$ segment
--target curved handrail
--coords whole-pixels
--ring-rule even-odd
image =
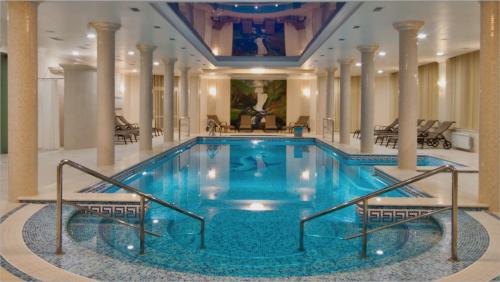
[[[56,242],[57,246],[56,251],[57,254],[62,254],[62,208],[63,200],[63,178],[63,166],[68,165],[76,169],[109,183],[140,196],[141,198],[141,225],[140,223],[141,254],[144,254],[144,233],[148,233],[144,229],[145,198],[152,201],[190,217],[200,221],[200,248],[204,248],[205,219],[201,216],[189,211],[176,206],[158,198],[140,191],[134,188],[124,184],[116,180],[68,159],[62,159],[57,167],[57,193],[56,216]]]
[[[360,202],[363,202],[363,253],[362,257],[366,257],[366,242],[368,233],[367,228],[368,215],[367,211],[368,203],[367,203],[369,199],[416,182],[429,177],[433,175],[447,171],[452,173],[452,201],[451,205],[452,213],[452,225],[451,260],[458,260],[457,253],[457,238],[458,234],[457,225],[458,206],[457,202],[458,192],[458,172],[453,165],[447,164],[418,175],[363,196],[354,199],[316,213],[300,220],[300,243],[299,250],[304,251],[304,227],[305,223],[312,220],[334,212],[341,209],[351,206]]]
[[[187,127],[188,131],[187,132],[187,136],[190,136],[190,118],[187,116],[182,116],[178,118],[178,127],[179,143],[181,140],[181,134],[182,120],[187,120]]]

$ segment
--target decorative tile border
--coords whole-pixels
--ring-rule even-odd
[[[0,266],[13,275],[25,281],[41,281],[33,277],[21,271],[12,265],[2,256],[0,256]]]

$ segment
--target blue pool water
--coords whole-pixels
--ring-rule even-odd
[[[147,229],[165,235],[159,238],[147,235],[146,255],[137,257],[138,237],[135,230],[103,220],[95,219],[99,230],[95,236],[101,236],[117,250],[118,255],[144,263],[173,270],[215,275],[269,276],[313,275],[373,266],[403,259],[428,249],[441,238],[441,230],[431,219],[388,229],[369,237],[369,260],[359,260],[360,243],[359,239],[343,240],[345,236],[360,232],[360,221],[353,206],[308,223],[306,227],[306,252],[298,252],[299,221],[303,217],[382,188],[388,184],[373,175],[373,165],[394,165],[396,160],[392,156],[370,157],[350,156],[312,139],[207,139],[198,140],[134,168],[132,173],[126,173],[123,180],[127,184],[200,215],[206,219],[206,249],[199,250],[199,222],[153,203],[146,214]],[[85,234],[81,222],[89,219],[82,215],[76,215],[70,222],[68,229],[73,236],[78,237]],[[445,161],[427,157],[420,157],[419,165],[442,165]],[[390,197],[408,197],[407,192],[393,191],[383,196]],[[111,187],[106,189],[107,193],[124,192],[117,188]],[[413,236],[417,228],[419,236]]]

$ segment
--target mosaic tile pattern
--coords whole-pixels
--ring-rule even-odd
[[[0,266],[9,272],[13,275],[25,281],[40,281],[30,276],[19,270],[6,261],[3,256],[0,256]]]
[[[153,281],[163,280],[168,281],[190,280],[215,281],[242,280],[242,277],[231,277],[231,272],[221,273],[217,276],[209,276],[171,271],[149,264],[141,264],[143,258],[133,251],[112,248],[109,243],[98,239],[93,245],[85,245],[90,238],[95,238],[95,230],[87,229],[76,237],[69,236],[65,233],[64,239],[66,255],[62,257],[54,255],[53,207],[48,206],[33,216],[26,224],[24,228],[24,238],[29,248],[44,259],[57,266],[88,277],[101,280],[119,280],[128,281],[132,280]],[[348,272],[342,271],[330,274],[300,277],[265,278],[260,280],[299,280],[303,281],[374,280],[433,280],[456,272],[470,265],[482,255],[488,246],[489,240],[485,229],[480,224],[462,211],[459,218],[460,222],[459,235],[459,262],[448,262],[449,252],[449,214],[444,213],[435,216],[439,223],[444,229],[443,238],[426,252],[402,261],[392,261],[384,256],[371,256],[363,262],[368,269],[354,269]],[[412,250],[411,241],[418,240],[418,236],[410,238],[401,251]],[[75,210],[71,208],[65,208],[65,221]],[[103,232],[110,232],[99,227],[100,236]],[[249,277],[243,280],[251,280]]]

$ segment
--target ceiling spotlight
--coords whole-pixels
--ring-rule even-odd
[[[134,73],[137,73],[138,72],[137,69],[132,69],[133,74]]]
[[[427,34],[423,33],[419,33],[417,36],[418,39],[426,39],[427,38]]]
[[[249,70],[253,73],[260,74],[264,72],[264,69],[262,68],[258,68],[258,67],[256,68],[252,68]]]
[[[377,73],[379,74],[383,74],[385,72],[382,70],[378,70]]]
[[[74,50],[73,52],[72,50],[72,55],[75,56],[79,56],[80,55],[78,51]]]
[[[96,38],[96,34],[94,33],[87,33],[86,37],[89,39],[95,39]]]
[[[128,53],[127,54],[131,56],[135,55],[135,52],[133,51],[128,51]]]
[[[275,6],[276,7],[280,6],[276,3]]]
[[[358,63],[355,63],[356,68],[357,67],[361,67],[362,66],[361,62],[356,62]]]
[[[256,9],[260,8],[256,5],[254,7],[254,9],[258,10]]]
[[[440,51],[436,52],[436,55],[439,56],[443,56],[444,54],[444,52]]]
[[[238,6],[238,4],[234,4],[234,7],[237,8]]]
[[[381,51],[377,54],[382,57],[386,56],[386,52],[385,51]]]
[[[161,64],[157,61],[153,62],[154,66],[158,66]]]

